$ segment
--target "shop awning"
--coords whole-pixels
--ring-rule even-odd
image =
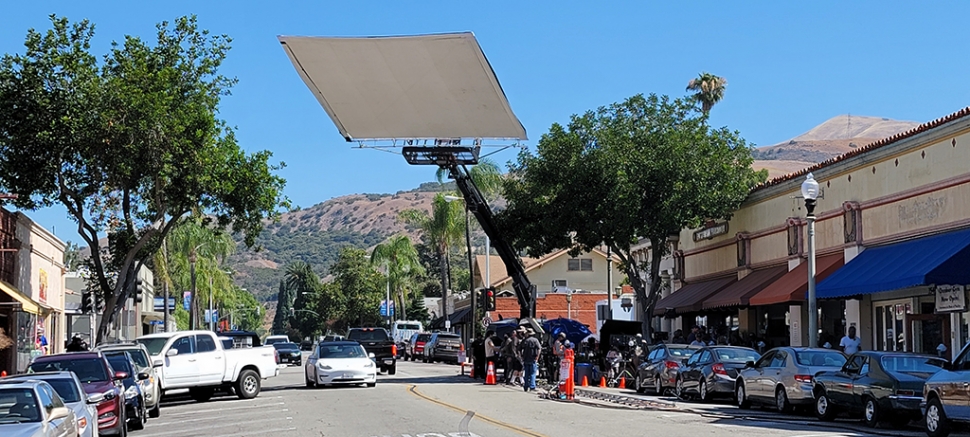
[[[464,308],[456,311],[456,312],[449,315],[449,320],[451,321],[452,325],[464,323],[467,323],[471,321],[471,308]]]
[[[0,291],[8,295],[13,299],[21,304],[22,311],[37,315],[41,315],[42,311],[42,305],[28,297],[15,287],[3,281],[0,281]]]
[[[675,314],[680,314],[702,310],[702,302],[711,296],[730,285],[737,282],[737,276],[733,275],[728,277],[689,284],[676,291],[669,296],[660,300],[655,306],[654,315],[659,316],[663,316],[671,312]]]
[[[748,306],[750,298],[762,290],[768,285],[775,281],[788,271],[787,266],[779,266],[781,267],[770,268],[753,271],[740,280],[727,287],[705,300],[702,305],[703,309],[711,309],[723,307]]]
[[[749,305],[753,306],[778,304],[790,302],[802,302],[806,300],[808,275],[807,262],[803,261],[794,269],[786,273],[775,281],[769,284],[762,290],[750,298]],[[842,251],[836,254],[818,257],[816,264],[816,282],[821,281],[843,266],[844,257]]]
[[[874,293],[932,284],[970,284],[970,229],[968,229],[877,247],[872,247],[865,250],[825,280],[820,282],[816,290],[816,298],[836,298]]]

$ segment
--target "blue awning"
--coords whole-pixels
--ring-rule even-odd
[[[877,247],[868,248],[816,286],[816,298],[837,298],[875,293],[931,284],[970,284],[970,229],[963,230]]]

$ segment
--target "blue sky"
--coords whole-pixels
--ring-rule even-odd
[[[60,1],[8,2],[0,16],[0,53],[20,52],[27,28],[47,29],[52,12],[72,20],[89,19],[98,25],[94,53],[104,53],[112,40],[121,40],[126,33],[152,38],[156,22],[196,13],[202,27],[235,39],[223,73],[241,80],[222,106],[220,115],[237,128],[239,141],[246,150],[272,149],[275,159],[285,161],[286,193],[295,204],[306,207],[340,195],[368,192],[397,192],[434,179],[434,169],[408,166],[399,155],[350,148],[297,75],[277,41],[276,35],[352,36],[474,31],[533,145],[552,123],[566,121],[570,115],[641,93],[683,95],[687,80],[706,70],[729,79],[725,100],[713,109],[712,123],[739,130],[749,142],[767,146],[792,138],[835,115],[849,113],[923,122],[954,112],[970,104],[970,87],[965,79],[970,68],[970,39],[965,38],[965,17],[970,15],[970,2],[913,2],[907,5],[884,1],[748,2],[614,2],[564,1],[412,2],[342,1],[284,2],[171,0],[163,2],[102,1],[94,2]],[[64,240],[80,240],[62,208],[29,213]],[[516,153],[509,151],[494,156],[502,164],[514,158]]]

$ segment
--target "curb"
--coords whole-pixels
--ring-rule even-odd
[[[681,410],[675,403],[660,401],[648,400],[632,396],[609,394],[591,390],[576,388],[575,391],[576,397],[583,397],[596,400],[609,402],[623,405],[640,409],[665,410]]]

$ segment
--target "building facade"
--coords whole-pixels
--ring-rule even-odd
[[[864,349],[909,351],[949,355],[967,343],[970,316],[966,304],[966,287],[970,281],[970,168],[970,107],[961,111],[860,148],[797,173],[771,180],[755,188],[731,220],[710,222],[700,229],[684,229],[678,237],[679,247],[672,253],[672,289],[676,290],[658,303],[654,315],[671,321],[671,330],[695,324],[743,332],[745,336],[764,340],[769,346],[810,344],[806,298],[808,242],[806,213],[799,187],[810,171],[819,183],[822,193],[816,204],[815,238],[819,329],[818,343],[836,346],[849,327],[856,326]]]

